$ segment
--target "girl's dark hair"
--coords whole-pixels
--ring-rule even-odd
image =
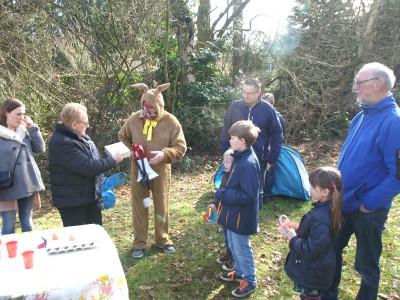
[[[7,127],[7,125],[6,120],[7,120],[6,116],[6,112],[10,112],[19,107],[23,107],[24,105],[22,102],[14,98],[12,98],[5,100],[0,106],[0,124],[5,127]]]
[[[335,236],[339,231],[342,224],[342,206],[343,188],[341,174],[339,170],[333,167],[321,167],[316,169],[311,173],[309,177],[310,183],[313,187],[317,186],[321,188],[329,190],[332,201],[331,208],[332,230]]]

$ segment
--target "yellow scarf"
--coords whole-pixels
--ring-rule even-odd
[[[158,118],[155,120],[146,119],[145,126],[144,124],[143,134],[147,134],[147,141],[151,141],[152,139],[152,128],[157,126],[157,121],[161,118]]]

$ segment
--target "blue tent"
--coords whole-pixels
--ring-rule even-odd
[[[272,195],[278,195],[301,199],[306,201],[310,200],[310,186],[308,174],[305,168],[303,159],[299,153],[293,148],[284,145],[282,148],[281,153],[276,165],[275,174],[275,183],[272,190]]]
[[[310,186],[308,174],[305,168],[303,159],[299,153],[293,148],[284,145],[282,148],[281,153],[276,165],[275,174],[275,183],[272,190],[272,195],[278,195],[291,197],[307,201],[311,199],[310,192]],[[217,171],[214,177],[214,185],[217,189],[220,186],[223,175],[224,168],[224,164],[222,164]]]

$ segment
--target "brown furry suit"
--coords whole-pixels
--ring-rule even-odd
[[[145,101],[151,104],[157,113],[157,126],[152,128],[152,136],[150,141],[148,141],[148,135],[143,133],[145,121],[142,110],[134,113],[127,119],[118,134],[119,140],[121,141],[131,149],[132,144],[143,144],[149,160],[154,156],[150,151],[162,151],[165,155],[164,159],[161,163],[150,166],[160,176],[150,181],[150,189],[152,193],[154,205],[155,237],[155,242],[157,246],[162,247],[166,245],[171,245],[174,243],[168,238],[169,224],[169,200],[171,180],[171,168],[170,164],[183,157],[186,151],[186,143],[182,129],[180,124],[176,117],[169,113],[164,111],[164,101],[161,93],[164,89],[168,88],[169,84],[164,84],[157,87],[157,89],[149,90],[145,84],[137,84],[132,86],[141,89],[144,93],[141,100],[142,108]],[[144,208],[143,199],[150,196],[150,191],[146,191],[136,180],[138,176],[138,167],[134,158],[131,162],[131,190],[134,238],[132,249],[147,249],[149,218],[149,208]]]

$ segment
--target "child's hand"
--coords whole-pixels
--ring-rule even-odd
[[[291,228],[287,229],[287,231],[286,236],[289,241],[295,236],[297,236],[297,235],[294,229],[292,228]]]
[[[287,235],[288,228],[283,226],[279,226],[277,229],[280,234],[284,237],[288,236]]]
[[[295,222],[293,222],[287,219],[282,225],[287,228],[294,228],[292,229],[297,230],[299,226],[299,223]]]
[[[214,204],[210,204],[206,207],[209,209],[211,209],[215,211],[216,210],[216,206]]]

